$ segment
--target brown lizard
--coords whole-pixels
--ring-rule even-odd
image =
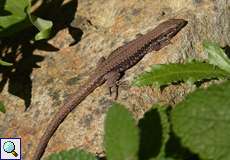
[[[148,53],[152,51],[158,51],[163,47],[169,44],[171,39],[187,24],[187,21],[180,19],[170,19],[163,22],[151,31],[144,35],[142,35],[126,44],[118,48],[111,53],[106,59],[102,57],[93,73],[91,74],[88,81],[84,85],[80,86],[76,92],[69,96],[67,100],[56,114],[49,124],[45,132],[41,138],[33,157],[33,160],[39,160],[42,156],[45,150],[50,139],[56,130],[63,121],[72,110],[79,104],[91,93],[105,82],[106,82],[111,92],[111,87],[115,87],[117,96],[118,82],[123,75],[126,70],[127,70],[136,64]]]

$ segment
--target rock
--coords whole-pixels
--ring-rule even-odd
[[[133,78],[147,69],[153,64],[184,62],[188,57],[193,58],[204,58],[206,57],[202,49],[202,42],[207,39],[212,41],[219,42],[223,47],[230,43],[230,0],[215,0],[211,1],[205,0],[171,0],[159,1],[147,0],[143,1],[135,0],[96,0],[79,0],[75,7],[78,6],[74,20],[71,22],[71,26],[78,28],[75,33],[80,35],[75,35],[78,39],[77,43],[71,46],[68,46],[74,42],[74,36],[70,35],[69,25],[63,26],[52,39],[48,41],[49,45],[59,48],[59,51],[47,51],[48,49],[34,47],[31,51],[31,56],[27,57],[34,62],[30,71],[27,72],[27,82],[22,78],[14,88],[20,87],[23,92],[23,87],[18,86],[31,81],[31,92],[26,94],[31,94],[30,103],[28,110],[24,112],[25,106],[24,100],[26,96],[20,96],[8,90],[14,81],[9,80],[15,77],[9,77],[8,81],[4,86],[0,96],[0,100],[6,105],[6,114],[0,113],[0,128],[1,134],[5,137],[22,137],[23,156],[24,160],[31,159],[36,146],[48,123],[63,103],[64,99],[71,93],[75,91],[88,77],[88,73],[94,68],[101,56],[107,56],[115,49],[124,43],[134,39],[136,35],[145,33],[161,22],[169,18],[182,18],[188,20],[188,25],[172,40],[172,44],[155,53],[148,54],[141,62],[126,72],[125,76],[122,80],[118,102],[126,105],[133,113],[137,119],[155,103],[160,102],[166,104],[174,104],[181,100],[191,89],[187,86],[182,85],[169,87],[162,93],[156,89],[148,87],[143,88],[139,88],[131,86]],[[52,138],[46,150],[45,155],[75,147],[97,154],[103,153],[103,123],[107,109],[110,105],[112,100],[109,96],[107,88],[103,85],[87,97],[65,120],[58,129]],[[19,73],[24,73],[21,69]]]

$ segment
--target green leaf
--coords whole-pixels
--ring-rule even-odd
[[[33,25],[40,31],[36,34],[35,39],[36,40],[46,39],[50,37],[51,32],[53,24],[52,21],[45,20],[41,18],[34,16],[31,15],[31,1],[29,0],[6,0],[4,7],[4,10],[9,12],[12,14],[5,16],[0,16],[0,37],[7,37],[12,35],[13,34]],[[0,2],[0,3],[4,3],[2,2]]]
[[[26,11],[27,6],[28,8],[29,2],[28,0],[6,0],[4,7],[4,10],[10,12],[10,15],[2,16],[0,16],[0,37],[3,37],[10,36],[15,33],[31,25],[30,24]],[[0,3],[4,3],[2,2],[0,2]]]
[[[31,6],[30,4],[27,9],[27,11],[29,18],[31,22],[39,31],[40,32],[36,34],[35,39],[36,40],[40,40],[49,38],[51,34],[53,24],[52,21],[47,20],[34,16],[30,14]]]
[[[41,19],[43,18],[36,17],[35,19],[34,17],[32,22],[35,27],[36,25],[36,27],[40,32],[36,34],[35,39],[36,40],[40,40],[49,38],[51,34],[53,24],[52,21]]]
[[[170,127],[169,125],[167,113],[167,109],[165,106],[155,105],[154,105],[152,109],[151,109],[145,113],[143,118],[139,120],[140,136],[140,137],[139,159],[143,160],[148,159],[154,160],[165,159],[165,145],[169,138]]]
[[[5,66],[12,66],[14,64],[7,62],[6,62],[0,59],[0,65]]]
[[[51,34],[53,24],[52,21],[47,20],[31,15],[30,16],[31,5],[29,5],[27,9],[27,11],[29,18],[31,22],[39,31],[40,32],[36,34],[35,39],[36,40],[40,40],[49,38]]]
[[[84,152],[86,151],[74,149],[71,149],[67,151],[60,151],[62,152],[52,154],[46,158],[44,159],[47,160],[98,160],[96,157],[89,153]]]
[[[137,86],[139,86],[154,85],[158,87],[163,85],[167,85],[173,82],[178,82],[182,81],[186,82],[191,83],[205,79],[222,78],[226,78],[230,77],[229,73],[218,68],[210,64],[199,62],[188,62],[190,63],[182,64],[162,64],[154,65],[151,70],[152,71],[146,72],[144,73],[134,80],[133,84]]]
[[[105,131],[104,142],[107,158],[109,160],[137,160],[137,156],[139,141],[138,130],[135,124],[135,122],[128,110],[123,106],[119,104],[115,103],[109,109],[109,110],[106,117],[105,124]]]
[[[0,112],[5,113],[6,112],[5,107],[3,103],[3,102],[0,101]]]
[[[185,100],[177,105],[174,109],[172,113],[172,119],[173,129],[175,133],[181,140],[182,144],[195,153],[199,155],[201,159],[226,160],[230,159],[230,109],[230,101],[229,97],[230,93],[230,81],[225,82],[225,83],[217,85],[213,85],[206,89],[199,89],[187,96]]]
[[[209,53],[208,54],[208,59],[209,63],[210,63],[217,66],[222,69],[228,72],[229,74],[230,72],[230,61],[229,59],[222,48],[220,48],[220,46],[216,43],[209,42],[205,41],[203,44],[205,52]]]

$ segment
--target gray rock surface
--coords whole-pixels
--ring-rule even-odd
[[[80,84],[84,82],[87,78],[88,73],[92,70],[101,56],[107,56],[115,49],[124,43],[135,38],[138,33],[145,33],[161,22],[169,18],[182,18],[188,20],[188,25],[172,40],[172,44],[159,51],[149,54],[139,63],[128,71],[122,80],[119,97],[117,101],[127,106],[137,120],[155,103],[172,104],[176,103],[182,99],[185,94],[189,92],[192,88],[186,85],[170,86],[161,92],[157,89],[149,87],[139,88],[131,86],[133,78],[144,71],[149,69],[152,64],[183,62],[188,58],[206,58],[202,48],[202,41],[206,39],[220,43],[223,47],[230,44],[230,0],[182,0],[114,0],[79,0],[75,18],[70,25],[80,28],[84,33],[80,41],[75,45],[69,46],[73,41],[69,33],[67,27],[61,30],[48,42],[61,50],[56,52],[46,51],[38,49],[34,50],[33,55],[43,56],[44,60],[37,63],[41,68],[34,68],[30,76],[32,83],[32,94],[30,108],[24,112],[25,107],[24,100],[8,92],[8,82],[1,93],[0,98],[6,106],[6,114],[0,113],[0,128],[1,134],[5,137],[22,137],[23,155],[25,160],[31,159],[37,143],[48,123],[53,117],[55,113],[61,106],[64,100],[68,95],[76,90]],[[107,110],[113,100],[109,95],[107,88],[103,85],[86,98],[66,119],[58,129],[48,145],[45,155],[55,152],[76,147],[97,154],[103,153],[103,123],[105,116]]]

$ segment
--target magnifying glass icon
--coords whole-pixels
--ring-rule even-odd
[[[5,152],[13,154],[16,158],[18,155],[15,151],[15,146],[13,142],[9,141],[8,141],[3,144],[3,148]]]

